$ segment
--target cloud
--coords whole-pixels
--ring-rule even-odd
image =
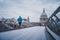
[[[28,18],[26,17],[30,16],[30,21],[39,21],[39,18],[42,13],[43,8],[47,9],[46,10],[46,14],[47,12],[48,18],[54,11],[54,9],[55,11],[57,7],[60,6],[60,1],[58,0],[0,0],[0,13],[1,17],[4,17],[11,18],[9,17],[13,18],[11,17],[18,18],[18,16],[22,16],[24,18]]]
[[[60,2],[60,0],[39,0],[37,1],[42,1],[43,4],[51,3],[55,3]]]

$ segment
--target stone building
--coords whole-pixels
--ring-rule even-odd
[[[44,26],[48,18],[46,12],[45,14],[45,9],[43,9],[43,12],[40,17],[40,25]]]

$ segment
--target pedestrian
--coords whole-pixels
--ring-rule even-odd
[[[19,28],[21,28],[21,24],[23,19],[22,18],[20,15],[17,20],[19,24]]]

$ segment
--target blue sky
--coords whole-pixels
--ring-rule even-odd
[[[0,0],[0,18],[4,17],[7,18],[13,18],[13,17],[17,19],[19,17],[17,16],[22,16],[22,18],[27,18],[29,16],[30,17],[30,21],[37,22],[39,22],[40,15],[42,14],[42,11],[44,7],[46,11],[46,13],[48,16],[48,17],[55,11],[58,6],[60,6],[60,0]]]

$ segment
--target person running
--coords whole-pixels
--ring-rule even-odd
[[[21,26],[22,20],[23,20],[21,16],[19,16],[17,20],[19,24],[19,29]]]

